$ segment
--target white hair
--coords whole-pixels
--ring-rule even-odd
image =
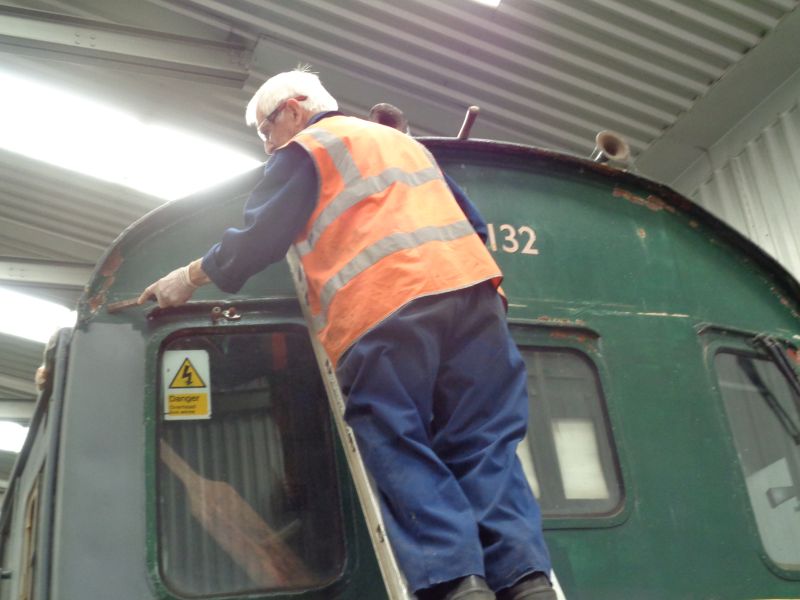
[[[308,71],[306,67],[298,67],[298,69],[278,74],[267,80],[256,92],[247,105],[245,116],[247,125],[254,126],[258,124],[256,114],[257,109],[264,116],[268,115],[277,108],[279,104],[285,100],[299,96],[306,96],[307,100],[300,102],[301,106],[315,114],[320,112],[338,110],[338,103],[328,91],[324,88],[317,75]]]

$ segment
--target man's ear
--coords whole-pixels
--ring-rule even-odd
[[[293,124],[298,125],[305,125],[306,118],[305,117],[305,110],[300,104],[298,100],[292,98],[287,101],[287,110],[290,112]]]

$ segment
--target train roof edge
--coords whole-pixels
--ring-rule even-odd
[[[527,145],[493,140],[473,139],[462,140],[443,137],[419,137],[418,140],[434,152],[438,149],[457,150],[474,149],[478,151],[529,157],[532,161],[553,163],[582,172],[587,171],[625,183],[633,183],[651,192],[668,205],[686,214],[716,233],[724,240],[753,259],[754,263],[781,283],[796,301],[800,302],[800,283],[784,266],[759,246],[724,221],[668,186],[637,174],[578,156]],[[152,210],[125,228],[109,246],[97,262],[78,304],[78,323],[88,321],[104,303],[97,304],[98,284],[108,278],[108,273],[113,272],[124,247],[148,235],[160,225],[185,214],[194,207],[201,207],[222,197],[242,196],[242,188],[252,189],[262,176],[263,165],[220,184],[180,199],[168,202]]]

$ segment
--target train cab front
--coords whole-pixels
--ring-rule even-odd
[[[378,598],[385,594],[337,437],[306,326],[285,264],[277,264],[252,279],[237,295],[228,296],[211,285],[199,290],[192,301],[178,308],[162,309],[133,301],[151,281],[202,254],[226,224],[236,225],[255,173],[221,189],[161,207],[123,233],[98,266],[81,302],[78,325],[72,340],[60,455],[62,474],[56,496],[57,529],[52,542],[52,587],[60,598],[114,597],[147,598]]]

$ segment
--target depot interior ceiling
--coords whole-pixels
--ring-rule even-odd
[[[613,129],[629,141],[639,173],[669,184],[699,155],[800,67],[800,13],[795,0],[504,0],[496,9],[466,0],[32,0],[0,2],[0,69],[55,84],[114,105],[143,119],[199,133],[259,158],[262,145],[244,123],[243,108],[259,84],[271,74],[309,63],[349,114],[365,115],[374,103],[391,102],[406,111],[415,135],[453,136],[458,131],[468,105],[482,107],[473,137],[514,141],[589,156],[598,130]],[[74,307],[93,265],[102,251],[127,225],[162,202],[157,198],[0,150],[0,284]],[[35,397],[32,379],[43,345],[0,334],[0,419],[27,420]],[[42,119],[67,119],[55,106]],[[2,307],[28,319],[24,307]]]

